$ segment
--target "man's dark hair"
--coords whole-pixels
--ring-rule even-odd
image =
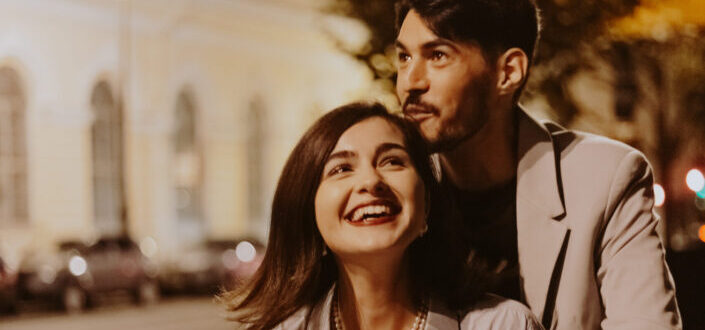
[[[490,58],[494,58],[506,50],[515,47],[522,49],[531,62],[539,34],[539,16],[537,8],[533,0],[401,0],[396,3],[396,27],[397,33],[409,11],[414,10],[426,23],[429,28],[440,37],[455,41],[476,42]]]

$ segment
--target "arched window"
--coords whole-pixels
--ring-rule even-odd
[[[248,182],[248,208],[249,218],[258,221],[263,221],[265,214],[264,196],[263,157],[266,137],[265,132],[264,121],[266,114],[264,103],[261,97],[254,97],[250,104],[247,121],[247,127],[248,131],[247,138],[247,166],[248,170],[247,174]]]
[[[106,82],[102,81],[94,87],[91,97],[91,102],[94,118],[91,130],[92,136],[93,191],[95,223],[100,233],[106,236],[118,235],[124,232],[126,219],[126,210],[123,197],[123,149],[122,116],[120,109],[113,96],[110,87]]]
[[[3,66],[0,70],[0,224],[27,223],[28,215],[27,182],[25,101],[21,86],[19,77],[15,70]]]
[[[201,166],[201,155],[198,146],[196,124],[196,111],[193,99],[188,92],[182,91],[178,97],[175,112],[175,127],[172,139],[173,140],[174,164],[173,168],[174,172],[175,186],[176,214],[180,225],[187,227],[192,227],[190,235],[194,235],[194,239],[198,239],[198,233],[202,228],[201,187],[202,183]]]

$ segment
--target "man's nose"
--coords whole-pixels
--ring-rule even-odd
[[[412,60],[409,64],[405,71],[400,77],[403,81],[399,82],[404,86],[404,92],[409,93],[422,93],[428,90],[429,86],[429,81],[427,75],[426,68],[423,62],[424,61]]]

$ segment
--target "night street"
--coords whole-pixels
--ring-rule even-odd
[[[223,315],[222,308],[214,302],[212,298],[201,297],[203,298],[183,298],[172,300],[165,300],[155,305],[146,308],[129,304],[111,305],[88,311],[78,315],[69,315],[57,312],[38,313],[34,312],[24,312],[17,316],[0,316],[0,330],[27,330],[32,329],[75,330],[89,329],[94,330],[133,330],[146,329],[179,330],[208,329],[212,330],[227,329],[234,329],[234,325],[225,321]]]

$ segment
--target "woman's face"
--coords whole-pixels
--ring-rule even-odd
[[[399,128],[380,117],[371,117],[352,126],[342,134],[326,162],[315,198],[315,209],[317,225],[326,243],[336,255],[341,256],[390,251],[403,252],[415,238],[419,236],[425,224],[425,187],[412,163],[405,144],[403,135]]]

